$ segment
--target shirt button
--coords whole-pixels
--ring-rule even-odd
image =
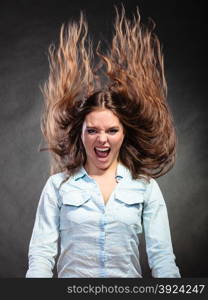
[[[117,176],[116,179],[117,182],[120,182],[121,178],[120,176]]]

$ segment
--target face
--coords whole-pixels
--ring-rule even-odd
[[[117,117],[111,110],[107,109],[98,109],[89,113],[85,118],[82,129],[82,134],[81,136],[83,144],[85,148],[87,159],[86,166],[88,170],[105,170],[109,168],[113,165],[117,163],[119,153],[124,137],[124,130],[122,125]]]

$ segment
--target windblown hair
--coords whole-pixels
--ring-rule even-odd
[[[41,130],[49,147],[41,150],[51,150],[51,174],[59,172],[65,172],[71,177],[86,161],[86,154],[81,138],[82,125],[87,114],[98,108],[106,108],[111,110],[119,119],[125,129],[125,137],[119,153],[119,159],[131,172],[133,178],[155,178],[163,175],[171,169],[175,161],[176,147],[176,135],[172,115],[167,102],[167,87],[164,72],[163,56],[158,38],[154,33],[154,26],[145,26],[141,24],[139,10],[131,21],[126,17],[124,6],[120,12],[116,9],[116,16],[114,26],[114,31],[111,45],[106,53],[101,54],[97,48],[96,53],[99,60],[98,65],[103,68],[106,79],[105,85],[101,84],[101,79],[96,72],[96,66],[92,66],[93,56],[92,43],[88,36],[88,28],[87,23],[82,13],[79,22],[70,23],[66,26],[62,25],[60,35],[60,40],[57,50],[54,45],[49,47],[49,58],[50,70],[49,77],[42,90],[45,104],[41,122]]]

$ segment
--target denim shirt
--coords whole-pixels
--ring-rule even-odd
[[[153,277],[163,278],[172,277],[180,277],[179,269],[176,265],[172,245],[166,206],[160,189],[156,181],[152,178],[149,183],[142,179],[133,180],[128,169],[118,162],[116,177],[117,184],[107,203],[105,204],[99,187],[95,180],[88,175],[84,167],[59,187],[64,178],[65,173],[58,173],[49,177],[41,194],[32,235],[29,247],[29,267],[25,277],[52,277],[56,257],[59,251],[58,242],[60,238],[60,251],[57,263],[57,270],[59,278],[78,277],[142,277],[139,250],[139,236],[144,230],[148,261]]]

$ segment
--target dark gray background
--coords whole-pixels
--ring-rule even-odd
[[[48,72],[47,49],[52,41],[56,42],[58,38],[58,33],[62,23],[79,17],[80,9],[84,9],[89,23],[90,32],[96,43],[99,39],[107,40],[111,37],[112,20],[114,13],[113,4],[118,4],[122,1],[84,1],[79,0],[35,1],[1,1],[0,8],[0,95],[1,107],[0,111],[1,159],[0,168],[1,172],[0,249],[0,277],[24,277],[27,269],[27,254],[37,206],[41,191],[49,175],[48,160],[48,153],[38,153],[38,147],[42,141],[39,123],[42,102],[42,98],[39,87],[47,77]],[[207,251],[208,214],[207,193],[207,86],[207,53],[205,49],[205,43],[207,31],[205,25],[205,1],[153,0],[135,1],[123,1],[129,16],[135,11],[136,5],[139,5],[142,19],[145,23],[150,16],[157,24],[156,30],[164,48],[166,74],[169,88],[168,97],[174,116],[178,137],[177,160],[175,166],[169,173],[158,180],[168,208],[174,251],[183,277],[208,277],[207,264],[208,260]],[[147,261],[142,240],[141,259],[144,277],[150,277]]]

